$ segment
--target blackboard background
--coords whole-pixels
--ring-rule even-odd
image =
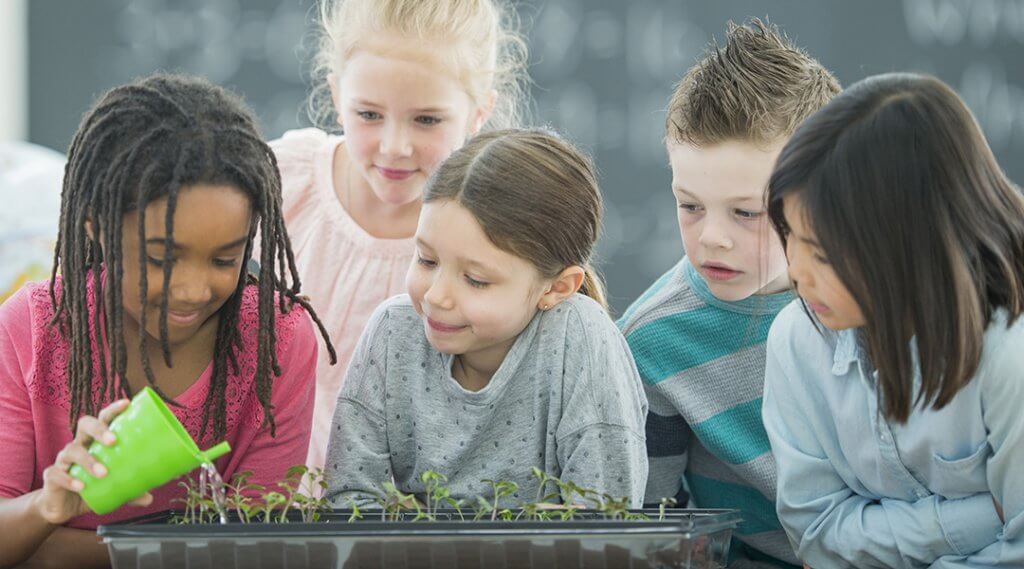
[[[608,208],[598,261],[608,283],[613,307],[619,313],[682,254],[668,188],[670,176],[662,143],[664,110],[673,85],[713,38],[722,39],[727,20],[741,21],[751,16],[768,17],[834,72],[844,85],[872,74],[896,70],[932,72],[955,88],[976,114],[1003,168],[1018,183],[1024,182],[1024,0],[713,0],[537,0],[517,3],[530,44],[535,120],[555,127],[596,155]],[[29,3],[29,140],[64,152],[81,116],[93,99],[105,89],[159,69],[198,73],[242,93],[258,113],[268,138],[307,123],[304,104],[307,88],[303,70],[312,45],[308,33],[313,14],[313,0],[33,0]]]

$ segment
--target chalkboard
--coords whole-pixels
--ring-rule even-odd
[[[771,2],[748,0],[538,0],[518,3],[531,48],[535,121],[552,125],[595,154],[607,203],[606,230],[599,247],[599,262],[609,286],[613,308],[620,313],[655,278],[679,259],[682,250],[669,191],[670,175],[662,142],[665,107],[673,86],[712,38],[723,39],[726,21],[766,16],[835,73],[844,85],[875,73],[909,69],[935,74],[954,87],[974,110],[1004,170],[1020,184],[1024,175],[1024,0],[778,0]],[[64,151],[83,111],[102,90],[158,69],[195,72],[242,93],[259,114],[268,138],[308,123],[303,106],[307,90],[303,70],[312,45],[307,34],[313,14],[311,0],[94,0],[87,2],[33,0],[29,4],[30,140]]]

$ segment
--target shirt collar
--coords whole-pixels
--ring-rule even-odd
[[[835,332],[836,340],[832,370],[833,374],[839,376],[847,374],[851,365],[860,359],[861,348],[859,342],[859,334],[858,329],[853,328]]]

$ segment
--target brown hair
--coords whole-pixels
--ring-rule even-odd
[[[728,23],[726,44],[722,48],[714,41],[699,62],[689,70],[677,86],[669,103],[666,125],[668,141],[703,146],[735,139],[764,144],[788,137],[804,119],[826,103],[840,91],[840,85],[833,75],[818,62],[793,44],[776,26],[753,19],[743,25]]]
[[[1024,198],[1001,170],[968,108],[950,88],[933,77],[908,74],[885,74],[856,83],[801,125],[782,151],[769,184],[769,214],[784,243],[789,231],[783,212],[784,198],[799,198],[809,226],[836,273],[860,307],[866,322],[863,329],[868,355],[879,376],[881,407],[886,417],[903,423],[919,403],[941,410],[976,374],[984,345],[984,334],[996,309],[1006,309],[1010,324],[1024,311]],[[921,373],[920,391],[915,395],[914,339]]]
[[[487,236],[497,247],[531,262],[545,278],[552,278],[569,266],[578,265],[585,269],[585,277],[580,292],[594,299],[607,310],[605,291],[600,278],[590,265],[592,250],[599,236],[603,206],[595,170],[591,159],[554,133],[536,129],[526,130],[510,129],[480,134],[446,160],[429,181],[424,191],[424,203],[453,199],[471,212]]]

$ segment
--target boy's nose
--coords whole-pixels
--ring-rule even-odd
[[[703,227],[700,236],[700,242],[704,247],[711,248],[728,249],[732,247],[732,242],[727,233],[716,223],[708,220]]]

